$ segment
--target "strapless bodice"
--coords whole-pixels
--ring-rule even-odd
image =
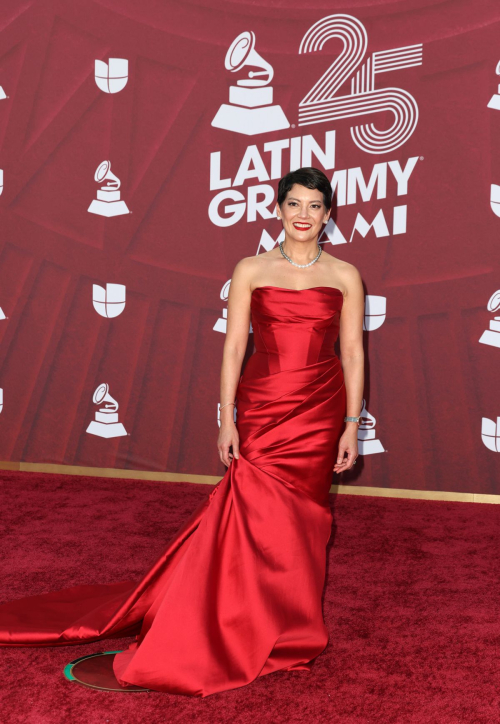
[[[257,364],[261,371],[266,366],[268,374],[310,365],[335,356],[334,345],[339,333],[340,316],[343,303],[343,295],[340,290],[332,287],[316,287],[298,290],[269,286],[265,286],[254,289],[251,299],[251,318],[254,336],[255,352],[247,363],[251,368]]]

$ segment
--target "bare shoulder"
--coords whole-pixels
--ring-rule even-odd
[[[345,296],[359,297],[364,295],[363,285],[361,275],[356,266],[348,262],[339,260],[338,274],[341,279],[345,289]]]
[[[359,271],[356,266],[348,262],[342,260],[338,260],[339,265],[338,270],[347,283],[355,283],[361,280],[361,276]]]
[[[232,280],[237,280],[241,281],[244,280],[251,279],[255,269],[255,264],[257,257],[253,256],[242,258],[235,266],[232,276]]]
[[[250,286],[253,279],[261,273],[271,260],[277,256],[273,253],[274,249],[269,252],[265,252],[257,255],[242,258],[236,265],[233,272],[232,280],[241,283],[246,281]]]
[[[362,288],[362,281],[360,273],[354,265],[346,261],[330,256],[329,255],[330,274],[338,284],[339,288],[343,291],[344,296],[357,292]]]

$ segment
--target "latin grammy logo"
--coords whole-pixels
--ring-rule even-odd
[[[108,318],[114,318],[120,315],[125,308],[126,302],[126,286],[119,284],[107,283],[105,288],[95,284],[93,286],[93,307],[100,316]]]
[[[6,316],[3,311],[1,307],[0,308],[0,320],[2,320],[6,319]]]
[[[500,86],[499,84],[497,93],[493,95],[488,104],[487,107],[495,109],[500,111]],[[500,75],[500,60],[495,68],[496,75]]]
[[[219,332],[225,334],[227,333],[227,308],[223,308],[222,313],[222,317],[219,317],[214,326],[213,331]],[[229,293],[229,289],[231,281],[232,280],[228,280],[224,285],[221,290],[220,297],[223,301],[223,302],[227,302]],[[249,334],[253,333],[252,323],[250,322]]]
[[[385,320],[386,316],[386,297],[373,295],[366,295],[365,300],[365,312],[363,324],[363,331],[373,331],[381,327]]]
[[[235,85],[230,85],[229,96],[229,104],[222,104],[211,124],[215,127],[247,135],[254,135],[289,128],[290,125],[280,105],[273,105],[273,89],[270,85],[274,74],[273,67],[255,51],[255,34],[251,31],[244,31],[234,40],[226,54],[225,61],[225,69],[233,73],[237,72],[246,66],[252,66],[262,69],[257,71],[249,71],[247,77],[237,80]]]
[[[98,405],[105,404],[95,414],[95,420],[91,421],[86,431],[91,434],[105,438],[111,438],[128,435],[122,423],[118,422],[118,415],[117,411],[119,406],[117,402],[109,393],[109,388],[108,384],[104,383],[97,387],[93,396],[93,402]]]
[[[227,308],[223,308],[222,313],[222,317],[219,317],[215,324],[213,328],[214,331],[226,334],[227,330]],[[228,280],[223,286],[220,293],[220,297],[223,302],[226,303],[228,299],[229,289],[231,280]]]
[[[337,245],[349,243],[343,235],[339,228],[332,218],[330,218],[324,228],[319,238],[319,243],[330,243],[333,245]]]
[[[110,58],[108,63],[100,60],[95,60],[95,80],[99,89],[106,93],[111,94],[117,93],[123,89],[126,85],[128,80],[128,60],[120,58]]]
[[[364,398],[362,404],[361,418],[358,427],[358,450],[359,454],[364,455],[380,453],[385,451],[381,443],[378,439],[375,439],[375,427],[376,419],[366,409],[366,403]]]
[[[500,417],[497,417],[496,421],[483,417],[481,425],[481,437],[484,444],[488,449],[494,452],[500,452]]]
[[[111,161],[104,161],[98,166],[93,179],[98,183],[106,182],[97,192],[97,199],[92,201],[88,209],[89,212],[107,217],[112,217],[129,213],[129,209],[124,201],[120,199],[120,190],[121,183],[117,176],[111,172]]]
[[[490,320],[489,329],[484,331],[478,342],[500,348],[500,316],[497,316]],[[487,302],[487,310],[494,313],[500,309],[500,290],[496,290]]]
[[[6,99],[7,97],[7,96],[1,85],[0,87],[0,100]]]

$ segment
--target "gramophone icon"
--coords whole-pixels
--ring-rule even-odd
[[[367,410],[364,398],[362,401],[362,410],[360,414],[361,419],[358,428],[358,450],[361,455],[375,454],[376,453],[385,452],[385,451],[379,439],[375,439],[375,427],[376,419]]]
[[[230,85],[229,98],[229,104],[222,104],[212,122],[212,126],[223,129],[247,135],[254,135],[289,128],[290,125],[280,105],[273,105],[273,89],[270,85],[274,74],[273,67],[255,51],[255,34],[251,31],[244,31],[234,40],[226,54],[225,61],[225,69],[235,73],[246,66],[252,66],[262,69],[257,71],[249,71],[247,77],[237,80],[235,85]]]
[[[111,438],[128,435],[122,423],[118,422],[118,403],[109,393],[109,384],[103,383],[96,388],[93,397],[93,403],[100,405],[106,403],[95,414],[95,420],[91,421],[86,431],[91,434],[105,438]]]
[[[219,332],[225,334],[226,334],[227,330],[227,318],[228,312],[227,308],[223,308],[222,313],[222,317],[219,317],[213,327],[213,331]],[[229,291],[231,280],[228,280],[223,286],[220,295],[221,300],[226,303],[228,301]],[[249,334],[253,334],[253,326],[250,320]]]
[[[102,162],[98,167],[94,176],[94,180],[99,183],[106,182],[97,192],[97,200],[93,200],[88,209],[89,212],[107,217],[111,217],[119,215],[128,214],[129,210],[125,202],[120,199],[120,187],[121,183],[117,176],[111,172],[111,162],[108,160]]]
[[[223,308],[222,317],[219,317],[213,327],[213,330],[225,334],[227,330],[227,308]],[[232,280],[228,280],[223,286],[220,293],[220,297],[223,302],[227,302],[229,293],[230,281]]]
[[[500,316],[497,316],[490,320],[489,329],[484,331],[480,338],[479,342],[485,344],[500,348]],[[489,312],[497,312],[500,308],[500,290],[496,290],[488,301],[487,308]]]

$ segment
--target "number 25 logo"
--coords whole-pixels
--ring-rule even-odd
[[[305,34],[300,45],[299,54],[321,50],[327,41],[333,38],[340,38],[344,45],[342,52],[299,104],[299,126],[387,111],[392,112],[395,121],[387,130],[379,130],[371,123],[351,127],[351,134],[356,146],[369,153],[379,154],[394,150],[404,144],[415,130],[418,119],[418,106],[412,95],[400,88],[391,87],[375,90],[375,76],[381,73],[422,64],[422,43],[385,51],[373,52],[351,80],[351,95],[335,96],[336,92],[361,63],[367,49],[367,34],[364,25],[352,15],[337,14],[326,17],[314,24]]]

